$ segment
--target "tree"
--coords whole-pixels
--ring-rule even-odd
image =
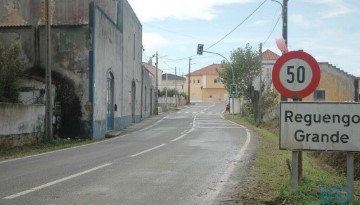
[[[19,44],[13,44],[7,51],[1,43],[0,45],[0,102],[14,103],[18,103],[19,91],[18,80],[22,70],[25,66],[25,60],[20,57],[20,48]]]
[[[259,97],[258,96],[258,92],[255,92],[253,84],[255,78],[259,75],[261,66],[260,62],[259,53],[258,51],[254,51],[248,43],[245,48],[239,48],[231,52],[230,60],[230,64],[224,61],[222,62],[224,69],[219,72],[221,78],[227,89],[229,89],[232,82],[232,67],[234,71],[234,79],[236,86],[237,84],[238,95],[242,96],[246,99],[250,100],[254,111],[257,110],[257,106]]]

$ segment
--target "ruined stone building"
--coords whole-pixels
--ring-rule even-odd
[[[55,135],[62,137],[74,137],[98,139],[105,137],[106,132],[114,130],[120,130],[152,114],[154,89],[150,73],[142,68],[142,25],[127,0],[50,0],[51,32],[51,50],[54,112],[54,119]],[[30,98],[33,103],[39,103],[39,95],[43,93],[45,78],[46,56],[45,7],[45,0],[1,0],[0,5],[0,43],[7,47],[15,43],[20,43],[22,54],[27,62],[24,77],[21,96]]]

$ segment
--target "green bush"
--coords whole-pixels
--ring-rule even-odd
[[[19,93],[19,89],[18,82],[20,76],[25,65],[25,60],[20,57],[20,46],[17,44],[13,44],[7,51],[1,43],[0,45],[0,102],[14,103],[18,102]]]

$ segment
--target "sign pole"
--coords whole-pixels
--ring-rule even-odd
[[[352,152],[347,152],[347,186],[349,189],[350,193],[347,194],[350,194],[350,200],[354,199],[353,198],[354,192],[354,153]]]
[[[281,95],[287,98],[293,98],[293,101],[302,101],[302,98],[307,96],[313,92],[319,84],[320,80],[320,69],[319,65],[315,59],[309,54],[305,52],[301,51],[293,51],[284,54],[277,60],[275,64],[272,72],[272,76],[274,87],[279,91]],[[298,187],[298,183],[302,178],[302,153],[301,149],[295,149],[295,151],[292,151],[292,171],[291,176],[292,190],[296,191]]]
[[[298,186],[298,163],[299,155],[299,151],[292,151],[292,164],[291,181],[291,186],[293,191],[295,192],[297,190]]]
[[[302,180],[303,176],[302,168],[303,166],[303,162],[302,157],[303,159],[302,155],[303,157],[302,151],[297,151],[299,152],[298,155],[298,181]],[[293,98],[293,101],[302,101],[302,99],[300,98]]]

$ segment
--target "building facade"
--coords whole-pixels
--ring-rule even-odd
[[[185,92],[184,87],[185,89],[186,78],[181,76],[179,76],[172,74],[171,74],[166,73],[162,75],[162,78],[161,85],[159,85],[159,90],[162,91],[163,91],[167,89],[176,89],[178,93],[183,93]]]
[[[185,92],[190,96],[190,102],[197,102],[201,101],[208,102],[213,102],[226,101],[229,96],[229,92],[225,88],[220,78],[218,71],[220,71],[223,69],[221,64],[213,64],[190,73],[190,95],[187,93],[188,89],[189,75],[186,75]]]
[[[319,84],[314,92],[310,95],[304,98],[303,97],[303,101],[355,101],[358,99],[358,79],[354,76],[345,72],[342,70],[332,65],[327,62],[318,62],[320,69],[321,75]],[[262,72],[262,82],[266,85],[270,85],[274,88],[272,85],[272,70],[274,65],[276,61],[280,56],[269,50],[263,51]],[[254,87],[259,91],[259,79],[256,79]]]
[[[59,128],[59,135],[67,137],[88,137],[96,139],[105,137],[106,132],[123,129],[132,123],[138,122],[145,116],[149,116],[150,100],[143,101],[153,95],[151,91],[152,87],[150,77],[142,68],[142,25],[128,2],[123,0],[53,0],[50,2],[51,32],[51,46],[52,75],[53,83],[56,89],[53,99],[55,105],[54,110]],[[6,48],[15,42],[20,44],[22,54],[28,63],[24,71],[28,76],[33,76],[41,79],[45,77],[46,57],[45,12],[45,0],[24,1],[20,0],[5,0],[0,2],[0,6],[4,12],[0,18],[0,41]]]

